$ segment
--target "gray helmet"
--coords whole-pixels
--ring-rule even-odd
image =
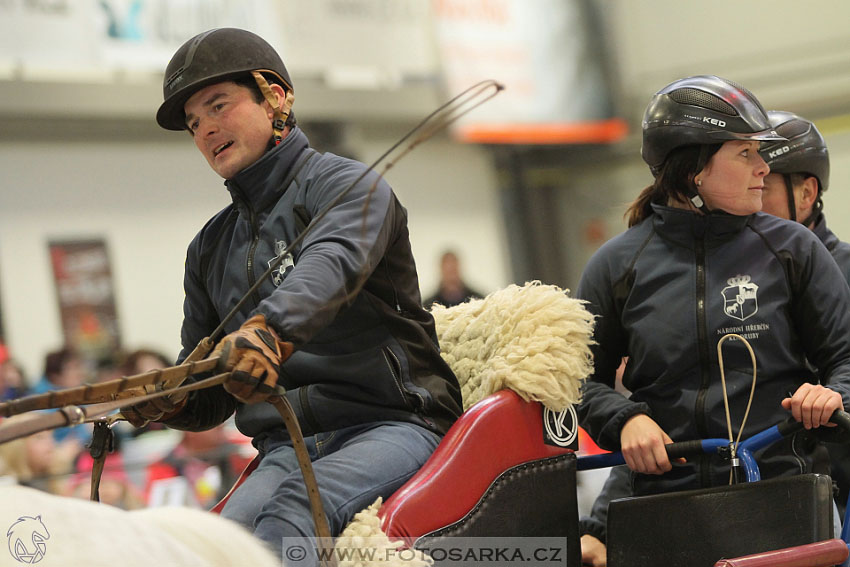
[[[805,173],[815,176],[818,180],[821,192],[828,188],[830,167],[828,151],[823,137],[812,122],[790,112],[778,111],[769,111],[768,116],[772,127],[781,135],[785,137],[788,141],[764,144],[760,150],[762,157],[768,164],[772,173],[788,174],[797,173]]]
[[[253,71],[261,71],[271,76],[289,91],[294,90],[289,75],[279,55],[271,45],[254,33],[236,28],[218,28],[196,35],[181,46],[174,55],[166,68],[163,89],[164,101],[157,111],[156,120],[161,127],[170,130],[185,130],[184,104],[195,92],[208,85],[237,78]]]
[[[643,137],[642,156],[653,172],[657,173],[671,151],[679,147],[688,145],[721,143],[730,140],[780,141],[785,140],[771,126],[765,110],[755,96],[745,88],[731,81],[712,75],[700,75],[677,80],[663,88],[654,95],[645,112],[642,123]]]

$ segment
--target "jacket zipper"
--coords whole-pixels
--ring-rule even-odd
[[[388,263],[384,260],[384,266],[388,283],[389,283],[393,295],[393,299],[397,313],[402,314],[402,309],[399,302],[398,297],[397,291],[394,284],[389,268]]]
[[[706,308],[705,248],[704,239],[696,239],[695,253],[696,257],[696,306],[698,341],[701,381],[695,404],[695,414],[697,430],[699,437],[704,439],[708,438],[708,430],[706,422],[705,405],[708,388],[710,384],[709,354],[707,333]],[[707,459],[699,459],[701,487],[710,486],[710,473]]]
[[[256,281],[254,273],[254,257],[259,241],[259,228],[257,224],[256,214],[251,206],[246,201],[246,207],[249,213],[249,222],[251,227],[252,237],[252,241],[247,253],[247,259],[246,263],[248,284],[249,288],[254,285]],[[260,301],[259,291],[255,291],[251,296],[256,307]]]
[[[424,407],[424,401],[420,394],[408,391],[403,385],[401,380],[400,373],[396,372],[396,368],[401,368],[400,362],[390,348],[383,348],[382,350],[384,354],[386,363],[399,391],[404,406],[410,409],[419,412],[412,405],[405,395],[405,393],[413,395],[419,399],[420,407]]]

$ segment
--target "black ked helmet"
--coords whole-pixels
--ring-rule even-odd
[[[291,94],[293,89],[289,74],[276,50],[259,36],[249,31],[235,28],[220,28],[203,32],[190,39],[179,48],[167,66],[163,84],[164,101],[157,111],[156,120],[161,127],[170,130],[185,130],[184,104],[195,92],[208,85],[237,78],[253,71],[258,71],[271,76],[270,80],[278,82]]]
[[[772,173],[787,174],[799,173],[812,175],[817,178],[821,192],[828,188],[830,167],[828,151],[824,139],[813,123],[793,113],[781,111],[769,111],[768,116],[772,127],[787,140],[763,145],[759,152],[769,166]]]
[[[642,157],[656,175],[671,151],[685,145],[722,143],[729,140],[785,141],[783,137],[774,130],[762,105],[750,91],[731,81],[712,75],[700,75],[677,80],[663,88],[654,95],[645,112],[642,123],[643,138]]]

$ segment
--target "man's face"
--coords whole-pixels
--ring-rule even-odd
[[[259,159],[265,152],[273,132],[271,121],[273,114],[267,102],[257,103],[249,89],[232,82],[224,82],[208,86],[194,93],[184,105],[187,126],[192,134],[196,145],[214,171],[224,178],[229,179]]]
[[[763,194],[763,212],[786,219],[790,219],[790,214],[786,184],[783,175],[778,173],[771,173],[764,178],[765,184]]]

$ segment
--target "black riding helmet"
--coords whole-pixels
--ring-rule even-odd
[[[762,145],[760,153],[770,167],[772,173],[779,173],[783,174],[800,173],[812,175],[818,179],[820,190],[825,191],[828,187],[830,167],[828,151],[824,139],[813,123],[793,113],[781,111],[769,111],[768,116],[772,127],[781,135],[785,137],[787,141]]]
[[[252,32],[235,28],[220,28],[204,32],[193,37],[179,48],[166,68],[163,86],[164,101],[156,113],[156,120],[160,126],[169,130],[186,130],[184,104],[195,92],[208,85],[237,78],[258,70],[282,85],[290,96],[293,92],[292,82],[280,56],[265,40]]]
[[[745,88],[730,81],[713,75],[699,75],[675,81],[657,92],[651,100],[645,112],[642,123],[643,136],[642,157],[655,174],[670,152],[679,147],[688,145],[721,143],[728,140],[784,140],[770,124],[765,110],[755,96]]]
[[[813,175],[818,180],[818,194],[811,216],[801,222],[807,226],[822,209],[821,193],[828,188],[830,166],[828,151],[824,139],[813,123],[793,113],[781,111],[769,111],[768,115],[771,125],[788,141],[764,144],[760,150],[760,154],[770,167],[771,173],[782,174],[786,186],[790,219],[796,221],[796,207],[791,174]]]
[[[645,112],[642,123],[643,138],[642,156],[654,175],[658,175],[664,162],[672,151],[683,146],[719,144],[729,140],[785,141],[770,125],[766,112],[756,97],[742,86],[723,78],[711,75],[698,75],[674,81],[656,93],[651,100]],[[699,195],[696,185],[692,184],[686,190],[693,205],[706,213],[710,212]]]

